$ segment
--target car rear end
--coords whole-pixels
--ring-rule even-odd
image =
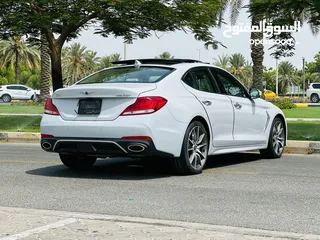
[[[72,154],[84,154],[90,156],[103,157],[122,156],[139,157],[155,155],[173,156],[175,151],[169,144],[163,142],[164,136],[174,140],[179,133],[179,128],[173,130],[172,123],[176,121],[166,106],[168,100],[162,96],[151,94],[157,87],[157,83],[172,73],[175,69],[171,67],[153,66],[138,67],[126,66],[104,70],[89,76],[72,87],[60,89],[53,93],[52,98],[48,99],[45,106],[45,113],[41,122],[41,146],[45,151]]]

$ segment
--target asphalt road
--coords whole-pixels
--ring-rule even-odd
[[[91,170],[83,172],[75,172],[67,169],[61,165],[57,155],[43,152],[37,144],[0,144],[0,206],[83,212],[174,220],[271,230],[305,233],[320,234],[320,156],[285,155],[279,160],[261,160],[259,154],[251,153],[245,153],[221,156],[217,156],[209,160],[207,168],[203,174],[194,176],[175,176],[158,162],[141,166],[142,162],[125,159],[98,161],[95,167]]]

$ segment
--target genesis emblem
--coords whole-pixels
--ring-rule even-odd
[[[92,93],[94,92],[83,91],[85,92],[80,92],[87,95],[93,94]]]

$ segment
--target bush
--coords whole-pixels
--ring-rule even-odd
[[[296,108],[296,106],[292,99],[284,98],[280,98],[278,99],[274,99],[269,101],[281,109],[289,109]]]
[[[43,102],[35,102],[31,100],[26,101],[12,100],[11,103],[11,105],[20,106],[43,106],[46,104]]]

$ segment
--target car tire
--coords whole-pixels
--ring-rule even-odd
[[[11,102],[12,99],[10,95],[6,94],[4,94],[1,98],[4,103],[8,103]]]
[[[71,169],[80,170],[88,169],[92,167],[96,161],[97,158],[93,157],[85,156],[78,156],[67,154],[59,154],[61,162],[67,167]]]
[[[272,159],[280,158],[282,156],[284,149],[284,145],[286,137],[286,133],[284,123],[284,121],[278,117],[276,117],[273,121],[269,134],[268,145],[267,149],[262,149],[261,148],[260,153],[263,158]]]
[[[318,103],[319,101],[319,95],[315,93],[313,93],[310,98],[313,103]]]
[[[192,175],[201,173],[205,165],[208,156],[209,142],[208,134],[206,129],[202,123],[198,121],[193,121],[188,127],[185,134],[183,141],[180,157],[173,159],[173,166],[175,171],[183,175]]]

